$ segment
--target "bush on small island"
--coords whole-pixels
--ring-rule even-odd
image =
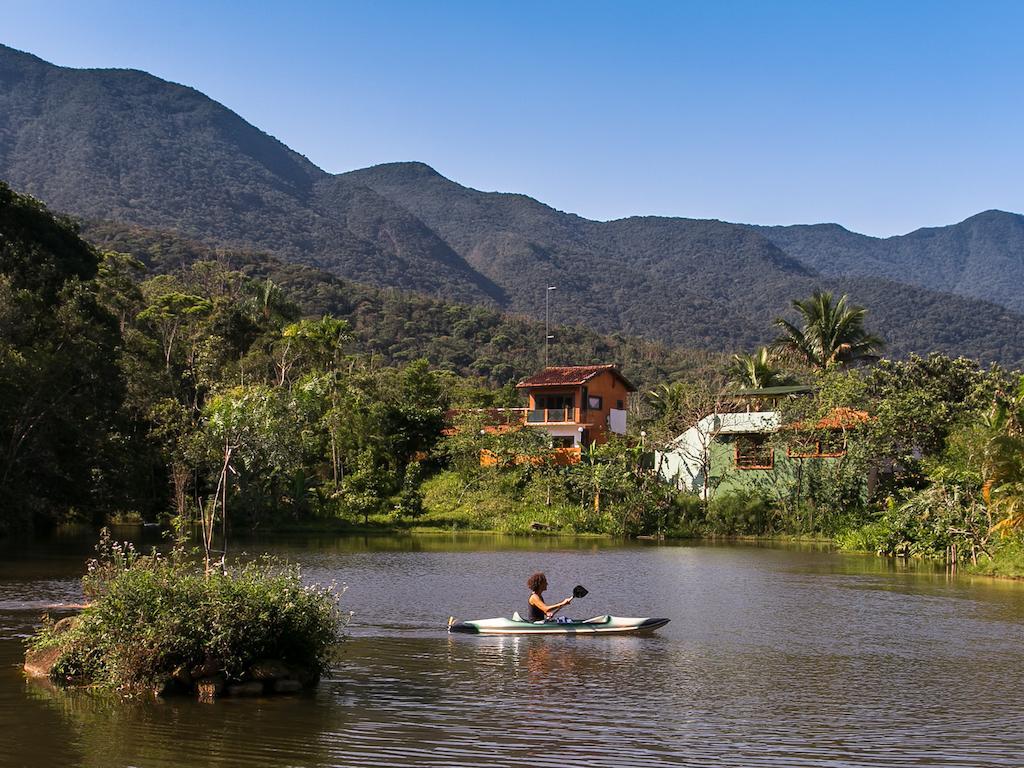
[[[149,689],[159,694],[191,693],[212,697],[225,691],[242,693],[289,692],[315,684],[328,664],[344,622],[334,589],[302,585],[297,568],[265,558],[233,568],[209,571],[177,549],[169,556],[139,554],[131,545],[112,542],[105,530],[98,549],[99,557],[91,561],[82,586],[91,601],[78,616],[54,623],[48,620],[30,642],[26,668],[33,656],[46,658],[49,678],[60,685],[86,685],[129,692]]]

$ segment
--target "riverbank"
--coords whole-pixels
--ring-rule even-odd
[[[397,521],[391,516],[375,516],[365,525],[337,519],[308,520],[261,526],[258,530],[235,531],[233,535],[243,548],[252,542],[332,535],[347,537],[365,537],[371,550],[392,549],[398,551],[424,547],[425,542],[435,541],[437,550],[443,550],[453,537],[478,537],[485,540],[501,537],[517,542],[518,547],[528,549],[545,541],[556,547],[569,538],[605,548],[618,546],[627,541],[670,546],[676,544],[739,545],[757,547],[796,545],[819,550],[868,555],[883,560],[929,564],[940,567],[942,562],[921,556],[897,557],[857,547],[844,547],[837,538],[816,534],[732,535],[704,534],[623,537],[606,533],[576,532],[553,525],[538,529],[527,523],[517,528],[507,523],[491,528],[470,526],[484,518],[469,511],[468,502],[464,513],[457,515],[441,511],[413,521]],[[992,558],[987,558],[976,564],[962,564],[957,567],[961,574],[1008,580],[1024,580],[1024,544],[1011,540],[999,547]],[[122,534],[127,535],[132,528],[142,528],[135,521],[121,521]],[[146,527],[156,538],[154,543],[158,542],[163,529]],[[515,519],[521,521],[532,520],[532,514],[518,514]],[[488,514],[496,514],[500,507],[492,502]]]
[[[943,528],[927,525],[928,516],[890,504],[882,515],[838,506],[813,510],[805,507],[785,508],[756,493],[718,493],[705,508],[696,495],[669,491],[662,485],[642,488],[643,493],[617,490],[598,464],[590,469],[596,474],[582,485],[577,482],[584,472],[570,479],[558,472],[535,472],[532,467],[517,467],[504,471],[486,470],[476,466],[463,471],[441,470],[421,479],[414,504],[396,496],[381,509],[358,516],[344,510],[302,517],[264,516],[249,524],[246,512],[236,507],[230,518],[231,537],[283,533],[331,533],[341,535],[389,535],[473,533],[525,536],[584,536],[607,540],[700,541],[715,543],[808,543],[841,550],[943,563]],[[1001,578],[1024,578],[1024,542],[989,534],[987,549],[993,556],[981,554],[976,564],[960,556],[958,566],[961,572]]]

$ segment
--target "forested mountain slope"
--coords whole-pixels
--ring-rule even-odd
[[[869,326],[890,340],[892,353],[941,351],[1012,363],[1024,360],[1024,319],[996,304],[1012,304],[1019,253],[1012,216],[994,227],[982,213],[969,236],[963,226],[908,234],[894,256],[872,240],[834,227],[765,229],[716,221],[644,216],[602,223],[561,212],[523,195],[481,192],[454,183],[422,163],[392,163],[333,176],[198,91],[132,70],[73,70],[0,46],[0,178],[70,214],[177,233],[210,246],[265,252],[353,281],[543,317],[546,285],[554,285],[552,321],[644,336],[682,347],[727,350],[750,348],[773,338],[772,319],[785,311],[789,301],[821,288],[851,292],[851,300],[870,308]],[[973,243],[968,256],[951,254],[950,248],[966,238]],[[991,303],[949,292],[985,294],[991,288]]]
[[[353,331],[355,349],[381,365],[399,365],[426,358],[433,367],[462,376],[468,381],[493,387],[512,385],[544,366],[544,322],[508,314],[486,306],[457,304],[400,290],[355,284],[308,266],[249,251],[214,249],[169,233],[106,222],[86,222],[82,235],[102,249],[128,253],[143,261],[151,274],[182,273],[198,262],[215,261],[255,278],[272,281],[306,316],[317,317],[327,314],[349,321]],[[553,324],[548,354],[551,364],[582,364],[615,361],[639,388],[652,388],[663,381],[704,380],[725,370],[727,354],[680,348],[623,334],[601,335],[585,327]]]
[[[559,212],[526,196],[481,192],[460,186],[420,163],[393,163],[360,170],[337,177],[367,186],[413,212],[496,284],[506,287],[511,307],[536,315],[543,311],[544,284],[554,284],[570,293],[569,310],[581,321],[598,329],[657,335],[686,345],[733,349],[763,343],[772,337],[772,319],[785,312],[791,299],[808,295],[818,286],[849,294],[855,302],[870,308],[869,324],[889,341],[889,353],[898,355],[936,350],[1013,363],[1024,359],[1024,322],[1020,315],[995,303],[927,289],[897,281],[898,269],[882,279],[805,264],[806,253],[788,253],[750,226],[713,221],[658,217],[638,217],[599,223]],[[516,281],[539,272],[531,292],[516,290]],[[565,311],[562,296],[556,297],[560,311]]]
[[[469,300],[491,300],[500,294],[413,216],[364,187],[338,182],[322,193],[316,183],[330,177],[312,163],[200,92],[134,70],[79,70],[56,67],[33,56],[0,46],[0,177],[17,189],[41,198],[54,210],[178,231],[211,244],[238,244],[270,249],[286,258],[320,265],[336,274]]]
[[[1000,304],[1017,312],[1024,310],[1024,216],[991,209],[950,226],[920,229],[905,235],[881,239],[853,233],[835,224],[755,228],[783,250],[824,275],[884,276],[894,280],[908,281],[933,290],[980,298]]]

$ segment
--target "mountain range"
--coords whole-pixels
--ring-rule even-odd
[[[58,67],[29,54],[0,45],[0,178],[57,209],[81,218],[169,231],[209,245],[257,250],[355,281],[415,291],[452,301],[481,304],[543,318],[547,285],[557,286],[551,313],[552,322],[585,325],[606,333],[634,334],[680,346],[727,350],[748,348],[773,338],[772,318],[786,313],[789,302],[820,287],[842,293],[869,309],[869,326],[888,340],[890,355],[936,350],[1017,365],[1024,357],[1024,216],[989,210],[958,224],[882,239],[856,234],[834,224],[769,227],[670,217],[634,217],[603,223],[562,212],[524,195],[479,191],[459,185],[421,162],[393,163],[332,175],[198,91],[134,70],[83,70]]]

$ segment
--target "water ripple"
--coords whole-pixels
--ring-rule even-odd
[[[81,599],[76,580],[8,566],[0,575],[0,739],[0,752],[11,765],[268,766],[691,766],[831,768],[916,766],[990,768],[1022,765],[1024,742],[1024,587],[955,580],[940,573],[895,570],[876,561],[812,552],[744,548],[560,548],[547,541],[543,550],[461,551],[433,548],[381,552],[334,545],[311,549],[282,545],[280,553],[302,562],[308,581],[349,583],[344,603],[356,613],[337,665],[313,694],[286,699],[226,700],[211,706],[189,701],[115,701],[102,697],[52,692],[24,681],[17,668],[22,642],[44,605]],[[651,637],[470,637],[444,634],[448,614],[473,619],[510,613],[523,598],[523,575],[542,568],[558,590],[583,582],[592,592],[576,614],[669,615],[674,621]]]

